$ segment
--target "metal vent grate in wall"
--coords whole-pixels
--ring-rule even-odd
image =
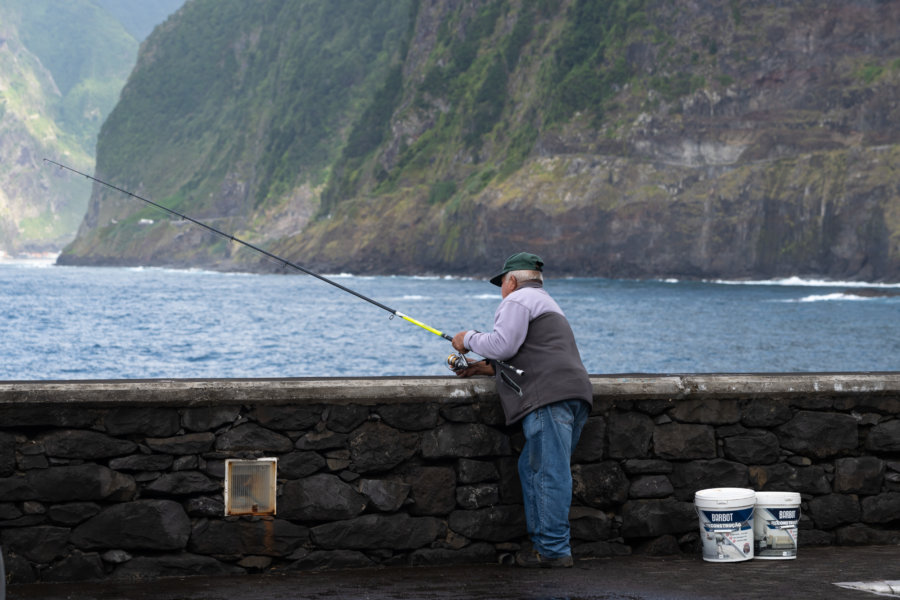
[[[276,480],[277,458],[263,458],[255,460],[228,459],[225,463],[225,487],[224,494],[226,515],[274,515],[276,511]]]

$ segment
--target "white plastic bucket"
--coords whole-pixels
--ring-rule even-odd
[[[791,492],[757,492],[754,516],[754,544],[755,558],[772,560],[783,559],[795,559],[797,554],[798,528],[801,498],[799,493]]]
[[[753,559],[753,518],[756,495],[753,490],[741,488],[712,488],[695,492],[695,508],[698,513],[703,560],[714,562],[735,562]]]

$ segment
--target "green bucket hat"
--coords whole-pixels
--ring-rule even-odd
[[[490,279],[491,283],[497,286],[501,286],[503,277],[507,273],[513,271],[521,270],[542,271],[543,262],[541,258],[537,255],[525,252],[519,252],[509,257],[505,262],[502,271]]]

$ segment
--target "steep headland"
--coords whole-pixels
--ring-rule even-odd
[[[388,1],[384,2],[301,0],[254,4],[230,0],[194,0],[148,39],[119,103],[100,132],[97,175],[191,214],[315,269],[378,273],[489,273],[504,256],[523,247],[543,255],[554,273],[575,275],[763,278],[788,275],[814,275],[839,279],[900,280],[900,182],[897,171],[900,136],[900,2],[697,0]],[[63,264],[149,264],[268,270],[270,264],[109,191],[96,188],[78,236],[59,259]]]

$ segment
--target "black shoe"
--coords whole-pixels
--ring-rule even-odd
[[[516,553],[515,560],[517,565],[527,568],[572,568],[574,563],[572,556],[568,555],[556,558],[550,558],[544,557],[534,549],[528,551],[522,550]]]

